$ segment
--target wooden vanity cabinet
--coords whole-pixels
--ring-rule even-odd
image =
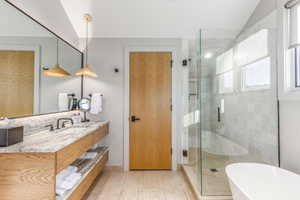
[[[98,129],[77,141],[56,152],[50,153],[0,153],[0,200],[56,200],[56,196],[55,192],[56,186],[56,175],[62,170],[70,165],[74,161],[89,149],[105,137],[109,133],[108,123]],[[108,151],[98,162],[94,167],[85,177],[82,181],[66,200],[80,200],[89,188],[97,176],[102,170],[108,160]]]
[[[96,144],[104,137],[108,134],[108,125],[104,125],[104,126],[96,130],[90,134],[70,145],[56,152],[56,161],[57,159],[56,165],[57,173],[58,173],[62,170],[68,166],[89,149]]]

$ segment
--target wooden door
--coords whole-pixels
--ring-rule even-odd
[[[34,95],[34,51],[0,51],[0,95],[1,99],[0,104],[0,117],[17,117],[29,115],[33,115]]]
[[[130,54],[130,170],[167,170],[171,169],[172,158],[171,145],[171,117],[172,75],[171,64],[172,54],[168,52],[135,52]],[[134,120],[134,116],[138,119]]]

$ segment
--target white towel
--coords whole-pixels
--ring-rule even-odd
[[[71,189],[78,183],[82,176],[80,173],[73,173],[67,177],[63,180],[61,181],[57,181],[56,184],[57,189],[64,189],[69,190]]]
[[[79,158],[81,159],[93,159],[97,157],[98,153],[96,152],[88,152],[86,153]]]
[[[64,196],[64,194],[65,194],[67,190],[62,188],[56,188],[56,195],[60,196]]]
[[[60,182],[64,180],[69,176],[74,173],[78,171],[78,168],[74,166],[70,166],[60,172],[56,177],[57,182]]]
[[[90,113],[93,114],[97,114],[101,112],[102,112],[102,107],[103,101],[102,97],[100,93],[94,93],[92,94],[91,103],[91,108]]]
[[[96,144],[90,149],[94,150],[98,148],[99,144]]]
[[[58,98],[58,103],[59,111],[66,111],[68,110],[69,102],[68,94],[66,93],[59,93]]]

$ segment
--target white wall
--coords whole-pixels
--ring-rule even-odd
[[[300,147],[299,143],[300,139],[300,132],[299,134],[300,126],[300,91],[288,92],[284,90],[284,78],[283,78],[285,62],[284,57],[284,49],[286,37],[284,33],[284,22],[286,11],[284,8],[284,4],[289,0],[277,0],[279,13],[279,17],[278,19],[279,23],[278,48],[279,46],[278,52],[279,74],[279,87],[280,109],[280,134],[281,166],[286,169],[293,171],[300,174]]]
[[[43,0],[42,1],[32,0],[9,0],[11,2],[34,18],[67,41],[74,45],[74,46],[78,46],[78,37],[60,1],[56,0],[47,1]],[[1,2],[5,0],[0,0]]]
[[[259,3],[251,16],[245,26],[244,29],[246,29],[252,26],[265,17],[270,14],[275,10],[277,9],[277,0],[261,0]]]
[[[94,38],[90,40],[89,55],[89,62],[92,66],[94,71],[98,74],[99,78],[85,78],[84,86],[85,86],[84,90],[85,96],[93,92],[101,92],[104,96],[104,108],[103,113],[98,116],[93,117],[97,119],[106,119],[110,121],[110,134],[105,143],[109,145],[111,148],[109,165],[123,166],[123,159],[124,123],[123,118],[124,106],[129,106],[124,104],[124,76],[125,48],[129,46],[173,46],[177,49],[178,57],[175,61],[175,70],[181,70],[183,69],[180,64],[181,44],[181,39],[145,39],[147,38],[139,39],[127,39],[121,38],[117,39],[109,38]],[[181,93],[181,77],[174,77],[177,83],[179,83],[178,89]],[[119,68],[120,72],[115,74],[114,68]],[[180,143],[180,138],[176,141]],[[177,100],[181,101],[180,96]],[[174,109],[182,109],[178,107]],[[84,45],[84,40],[81,44]],[[183,115],[179,116],[179,118]]]
[[[300,126],[300,101],[280,101],[280,128],[281,150],[281,166],[284,168],[300,174],[300,143],[299,145],[300,137],[300,132],[299,134]]]

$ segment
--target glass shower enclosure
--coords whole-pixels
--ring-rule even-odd
[[[276,41],[277,37],[276,10],[270,14],[252,26],[246,27],[239,33],[229,30],[202,30],[197,34],[197,38],[189,41],[189,56],[188,101],[189,107],[185,122],[188,132],[188,156],[187,163],[184,167],[199,196],[206,197],[222,197],[230,199],[231,193],[225,170],[228,164],[240,162],[256,162],[279,166],[278,129],[278,107],[277,84],[277,52]]]

